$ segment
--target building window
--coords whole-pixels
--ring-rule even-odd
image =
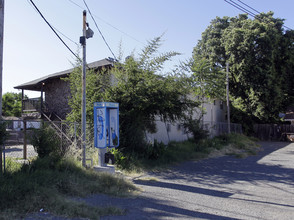
[[[220,101],[220,109],[223,109],[223,101]]]

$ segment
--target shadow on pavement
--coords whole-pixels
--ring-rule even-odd
[[[121,220],[138,219],[143,220],[148,219],[161,219],[161,217],[175,219],[180,216],[185,218],[194,219],[192,218],[203,219],[217,219],[232,220],[236,218],[233,218],[211,214],[202,212],[195,210],[190,210],[174,206],[174,205],[163,200],[157,200],[144,197],[132,198],[122,198],[110,197],[106,195],[99,194],[86,199],[87,203],[95,206],[106,207],[116,206],[127,210],[126,215],[122,216],[107,216],[101,217],[101,220],[113,220],[117,219]],[[130,207],[131,203],[133,205]]]
[[[255,156],[251,156],[242,159],[231,156],[227,156],[216,158],[212,158],[196,162],[190,161],[174,167],[164,172],[151,173],[150,175],[158,177],[158,181],[154,181],[134,180],[134,183],[146,187],[155,187],[159,190],[170,189],[184,192],[195,193],[195,198],[200,198],[196,194],[211,196],[211,200],[215,197],[232,199],[234,201],[241,201],[276,206],[293,208],[293,205],[283,203],[282,201],[265,201],[258,197],[251,197],[241,190],[237,191],[226,187],[237,182],[250,182],[250,184],[258,184],[258,181],[262,181],[262,184],[268,184],[269,187],[274,187],[286,191],[274,184],[281,183],[294,186],[294,174],[292,166],[286,166],[282,163],[292,163],[291,158],[285,159],[286,155],[292,155],[294,150],[294,143],[293,146],[293,151],[285,148],[290,143],[282,142],[262,142],[262,150]],[[106,206],[116,206],[127,210],[126,216],[106,216],[101,218],[105,220],[122,219],[154,219],[169,218],[174,219],[187,218],[191,219],[195,218],[202,219],[237,219],[226,216],[208,213],[200,209],[200,202],[194,205],[193,201],[181,201],[181,197],[176,199],[182,204],[193,203],[193,210],[185,208],[185,205],[178,206],[175,201],[168,200],[164,198],[164,194],[158,194],[157,197],[151,196],[140,196],[136,198],[117,198],[104,195],[96,195],[86,199],[86,202],[93,205]],[[236,193],[246,195],[249,197],[241,198],[230,197]],[[274,158],[264,159],[271,155],[274,151],[280,156]],[[235,211],[226,210],[226,213],[230,216],[230,212],[234,217]],[[282,165],[274,160],[281,160]],[[246,219],[254,216],[243,216]],[[293,191],[285,192],[293,194]],[[215,207],[216,212],[219,207]]]
[[[263,180],[289,184],[294,185],[294,173],[292,168],[286,168],[279,164],[259,163],[260,160],[278,150],[280,150],[289,145],[287,142],[261,142],[262,150],[255,156],[250,156],[242,159],[231,156],[227,156],[216,158],[212,158],[196,162],[190,161],[172,168],[168,172],[155,173],[162,178],[168,180],[178,180],[183,179],[208,185],[223,184],[229,184],[238,181],[249,181],[251,182]],[[290,154],[294,153],[290,151],[283,153],[286,154]],[[293,152],[294,150],[294,144],[293,146]]]
[[[225,198],[230,196],[234,194],[232,193],[221,191],[203,188],[191,186],[180,184],[166,182],[156,181],[150,181],[134,180],[133,182],[138,185],[145,185],[154,187],[158,187],[171,189],[178,190],[195,193],[207,195],[211,195],[219,197],[223,197]]]

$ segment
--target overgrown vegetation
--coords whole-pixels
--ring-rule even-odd
[[[191,133],[195,144],[196,144],[200,141],[208,137],[209,136],[209,132],[208,131],[203,129],[201,123],[201,118],[199,119],[195,119],[189,118],[185,120],[183,124],[184,128],[190,133]]]
[[[42,124],[41,128],[39,129],[34,129],[31,138],[31,143],[34,147],[35,150],[40,158],[49,157],[49,155],[52,159],[53,157],[60,158],[65,155],[65,149],[62,148],[60,140],[56,133],[54,129],[52,128],[47,124]]]
[[[101,101],[114,102],[119,102],[120,120],[120,142],[119,151],[128,157],[144,157],[147,151],[151,153],[151,157],[157,157],[155,153],[150,151],[150,147],[146,140],[146,132],[152,133],[156,132],[156,120],[161,120],[167,122],[174,122],[185,118],[192,108],[199,106],[199,103],[190,99],[191,88],[186,83],[186,79],[179,74],[163,73],[163,68],[166,62],[170,60],[179,53],[175,52],[169,52],[161,54],[158,51],[161,44],[161,38],[157,37],[149,42],[147,46],[137,56],[133,55],[128,57],[125,61],[119,60],[111,70],[103,70],[97,74],[95,71],[90,70],[87,74],[87,112],[87,122],[93,125],[93,103]],[[69,104],[72,110],[67,119],[73,121],[80,121],[81,101],[81,72],[78,66],[75,71],[70,75],[69,80],[71,87],[71,98]]]
[[[115,207],[103,208],[89,206],[84,202],[79,202],[74,198],[83,197],[96,193],[104,193],[117,196],[131,195],[136,189],[136,187],[122,178],[113,176],[109,174],[98,173],[92,170],[88,170],[82,167],[79,162],[71,158],[65,156],[66,151],[60,145],[59,139],[50,126],[43,126],[39,129],[34,130],[32,138],[32,143],[39,156],[27,164],[20,164],[8,158],[6,165],[6,171],[0,178],[0,219],[19,219],[24,218],[26,214],[38,213],[40,210],[55,215],[67,217],[75,217],[97,219],[102,215],[123,214],[124,210],[119,209]],[[2,139],[2,129],[0,129],[0,134]]]
[[[35,160],[28,164],[21,165],[12,160],[8,160],[6,172],[0,180],[0,213],[1,219],[21,219],[28,213],[40,212],[42,210],[58,216],[87,218],[92,219],[99,219],[99,216],[106,215],[117,214],[115,215],[123,214],[125,211],[114,207],[106,208],[102,208],[90,206],[85,203],[73,199],[76,197],[82,197],[96,193],[104,193],[117,196],[121,196],[128,195],[136,189],[131,183],[125,181],[124,179],[115,177],[107,174],[103,174],[82,168],[81,166],[71,160],[67,159],[53,160],[49,157],[43,157]]]
[[[22,95],[21,91],[20,93],[6,92],[8,93],[3,94],[2,101],[2,106],[3,116],[14,116],[19,117],[21,116],[22,106]],[[24,97],[27,98],[27,96]]]
[[[146,170],[155,169],[165,167],[170,165],[176,163],[188,160],[194,160],[201,159],[212,156],[233,155],[240,157],[245,157],[249,155],[255,155],[259,150],[259,146],[254,138],[250,138],[241,134],[237,134],[233,133],[235,134],[223,135],[212,138],[199,139],[195,142],[195,138],[182,142],[170,142],[167,146],[161,143],[155,143],[160,146],[160,153],[158,157],[153,160],[147,155],[147,153],[145,157],[126,157],[120,152],[116,150],[114,152],[116,159],[118,167],[124,170],[129,171],[133,171],[138,172]],[[153,150],[157,151],[158,146]]]
[[[192,76],[198,78],[198,84],[201,83],[207,91],[215,96],[215,92],[221,94],[224,89],[222,77],[226,68],[226,63],[229,62],[230,82],[230,98],[232,102],[232,121],[236,123],[242,122],[245,126],[245,132],[251,132],[253,123],[271,123],[280,121],[278,116],[280,112],[284,112],[288,106],[293,104],[294,98],[293,86],[294,82],[293,72],[293,55],[294,30],[285,30],[283,24],[285,20],[278,18],[274,18],[273,12],[261,13],[251,20],[245,13],[235,17],[218,17],[212,20],[211,23],[202,34],[202,38],[197,44],[193,51],[193,55],[190,67],[191,67]],[[202,77],[203,69],[209,73]],[[219,91],[219,86],[223,87]]]

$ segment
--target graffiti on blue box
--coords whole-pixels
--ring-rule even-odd
[[[108,148],[117,147],[119,144],[119,107],[118,103],[102,102],[101,102],[94,103],[94,142],[95,147],[99,148],[103,148],[110,147]]]

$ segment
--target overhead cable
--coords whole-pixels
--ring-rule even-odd
[[[261,13],[252,7],[240,0],[236,0],[248,8],[250,9],[247,9],[233,0],[223,0],[234,7],[251,16],[261,21],[263,20],[259,18],[258,19],[257,15],[261,14]],[[292,29],[286,26],[287,25],[281,25],[285,28],[289,30],[293,30]]]
[[[226,2],[236,8],[249,15],[253,17],[257,16],[256,15],[243,7],[231,0],[223,0]]]
[[[70,48],[63,40],[58,34],[48,21],[46,19],[40,11],[33,1],[34,0],[30,0],[30,1],[36,10],[40,15],[46,23],[48,25],[58,38],[64,45],[76,58],[80,60],[80,59]]]
[[[100,20],[104,23],[116,30],[120,32],[130,38],[145,46],[145,43],[142,42],[137,39],[129,34],[123,31],[111,24],[100,17],[94,14],[92,14],[92,15]],[[85,8],[75,2],[76,1],[71,0],[67,0],[70,2],[80,8],[84,10]]]
[[[238,1],[247,7],[251,9],[257,13],[260,14],[262,13],[258,11],[252,7],[240,0],[238,0]],[[289,30],[293,30],[285,25],[282,26]]]
[[[252,10],[259,14],[262,13],[258,11],[247,4],[240,0],[238,0],[239,2]]]
[[[85,0],[83,0],[84,3],[91,17],[95,24],[95,25],[99,32],[103,40],[108,48],[112,54],[115,60],[116,60],[116,57],[110,47],[102,33],[97,24],[93,16],[92,15],[92,14]]]

